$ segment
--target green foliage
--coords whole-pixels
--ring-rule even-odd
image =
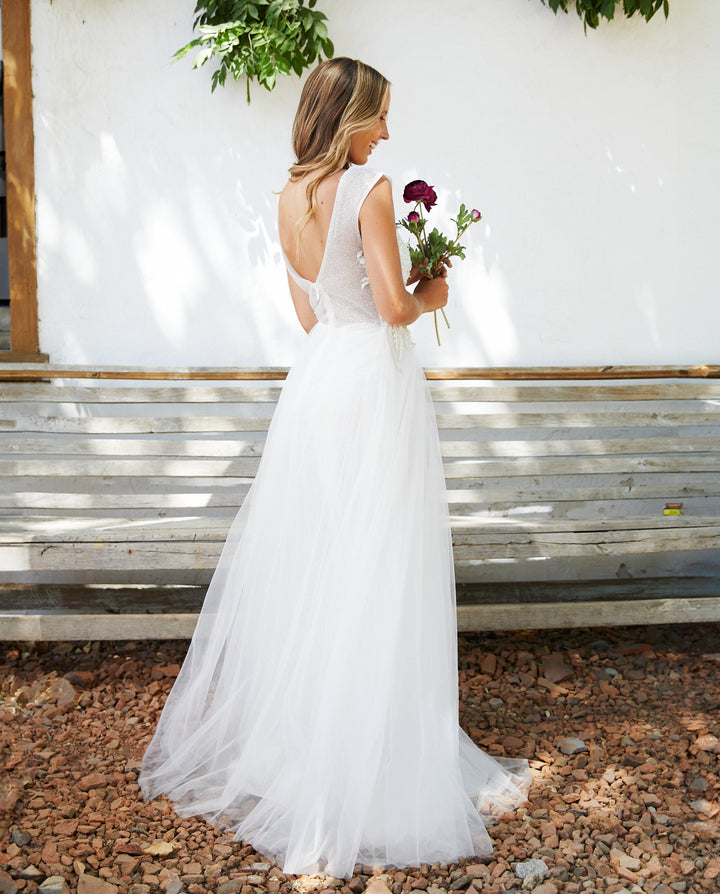
[[[624,15],[631,18],[637,12],[648,21],[662,8],[666,18],[669,14],[669,0],[575,0],[577,14],[583,19],[584,27],[598,28],[600,17],[610,20],[614,18],[616,8],[621,2]],[[541,0],[544,4],[549,6],[557,15],[559,9],[566,13],[573,0]]]
[[[449,239],[435,228],[427,235],[426,230],[426,219],[423,214],[423,205],[421,200],[415,204],[413,211],[416,219],[403,218],[396,223],[406,229],[415,239],[415,243],[408,246],[412,263],[422,275],[428,278],[438,276],[451,257],[465,258],[465,248],[458,241],[472,223],[478,222],[481,218],[480,211],[469,211],[464,204],[460,205],[457,218],[452,220],[456,227],[456,233],[453,239]]]
[[[250,81],[254,78],[269,91],[275,86],[278,73],[288,74],[292,71],[299,75],[316,61],[333,55],[334,49],[325,24],[326,16],[314,8],[317,0],[285,0],[198,0],[195,10],[194,28],[199,31],[199,35],[176,53],[174,58],[181,58],[194,49],[199,48],[194,64],[196,69],[212,59],[220,64],[212,75],[212,89],[225,84],[228,73],[236,80],[247,77],[247,98],[250,103]]]

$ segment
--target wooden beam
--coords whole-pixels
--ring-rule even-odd
[[[541,367],[483,368],[425,368],[427,380],[515,380],[538,381],[652,379],[687,379],[720,378],[720,365],[703,365],[681,367],[667,366]],[[70,365],[49,367],[29,364],[22,369],[15,369],[7,364],[0,363],[0,380],[21,380],[26,381],[51,378],[74,379],[163,380],[173,381],[182,380],[232,381],[241,380],[282,380],[286,378],[287,368],[270,367],[266,368],[133,368],[94,367]]]
[[[696,598],[674,598],[639,600],[625,603],[615,601],[576,603],[559,602],[555,603],[511,605],[462,605],[457,608],[459,632],[643,625],[647,624],[716,622],[720,616],[720,597]],[[181,639],[190,638],[199,617],[194,613],[169,614],[7,614],[0,616],[0,641],[58,641]]]
[[[9,273],[11,320],[11,361],[26,362],[28,357],[39,359],[36,257],[34,155],[32,108],[30,0],[5,0],[2,11],[2,51],[4,78],[4,114],[6,158]]]
[[[458,605],[458,632],[529,629],[562,629],[584,627],[622,626],[675,623],[716,623],[720,617],[720,596],[703,598],[691,598],[673,597],[661,599],[622,601],[594,601],[575,603],[558,602],[533,604],[481,605]]]

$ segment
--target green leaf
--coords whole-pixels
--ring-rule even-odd
[[[179,59],[196,47],[202,47],[196,61],[196,68],[212,58],[219,65],[211,78],[212,90],[225,83],[228,74],[237,80],[243,77],[248,78],[248,102],[249,98],[249,81],[255,78],[269,90],[274,89],[278,74],[288,74],[292,71],[299,76],[318,59],[334,56],[334,46],[328,35],[325,14],[314,8],[317,0],[308,0],[306,7],[303,0],[197,0],[193,27],[201,34],[176,52],[174,58]]]

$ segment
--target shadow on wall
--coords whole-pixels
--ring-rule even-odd
[[[148,101],[141,82],[132,82],[122,101],[100,115],[94,103],[68,105],[74,81],[47,100],[35,128],[39,174],[37,192],[39,292],[42,344],[54,360],[81,364],[265,366],[270,355],[279,366],[290,360],[301,331],[294,318],[276,234],[276,197],[272,190],[281,188],[290,160],[288,103],[293,108],[298,84],[287,82],[287,102],[255,92],[251,108],[246,105],[243,85],[231,85],[210,95],[208,76],[177,66],[161,71],[153,88],[177,97],[178,82],[186,84],[181,115],[177,105]]]
[[[720,325],[709,263],[716,215],[709,183],[717,166],[717,125],[703,125],[720,66],[701,25],[719,20],[707,5],[690,2],[667,22],[616,21],[585,37],[574,15],[556,17],[537,0],[504,4],[480,0],[402,17],[377,28],[377,7],[335,0],[332,22],[336,51],[376,63],[392,80],[391,140],[370,163],[393,174],[396,197],[407,180],[420,176],[436,184],[448,215],[464,200],[482,209],[485,223],[474,232],[469,257],[452,271],[451,325],[438,349],[431,320],[418,321],[412,330],[423,363],[434,366],[710,362],[711,335]],[[256,86],[248,108],[241,83],[209,93],[209,73],[168,62],[186,35],[192,4],[181,12],[164,0],[142,30],[135,26],[142,9],[137,2],[90,8],[79,0],[38,6],[32,29],[37,64],[36,135],[41,343],[55,361],[144,365],[286,365],[304,336],[294,318],[275,231],[276,195],[291,160],[290,128],[300,86],[296,79],[283,79],[271,95]],[[444,98],[442,120],[427,125],[428,94],[418,88],[416,49],[430,33],[441,35],[423,63],[423,83]],[[132,51],[133,69],[110,46]]]

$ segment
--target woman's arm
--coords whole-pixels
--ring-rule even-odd
[[[297,317],[304,330],[309,333],[317,322],[317,318],[310,304],[309,297],[288,272],[288,280],[292,299]]]
[[[359,220],[364,255],[371,287],[379,313],[386,322],[392,325],[407,325],[413,322],[423,313],[439,309],[447,304],[448,290],[444,272],[442,276],[431,279],[423,279],[413,292],[408,292],[403,282],[398,247],[390,181],[383,177],[367,196],[360,211]]]

